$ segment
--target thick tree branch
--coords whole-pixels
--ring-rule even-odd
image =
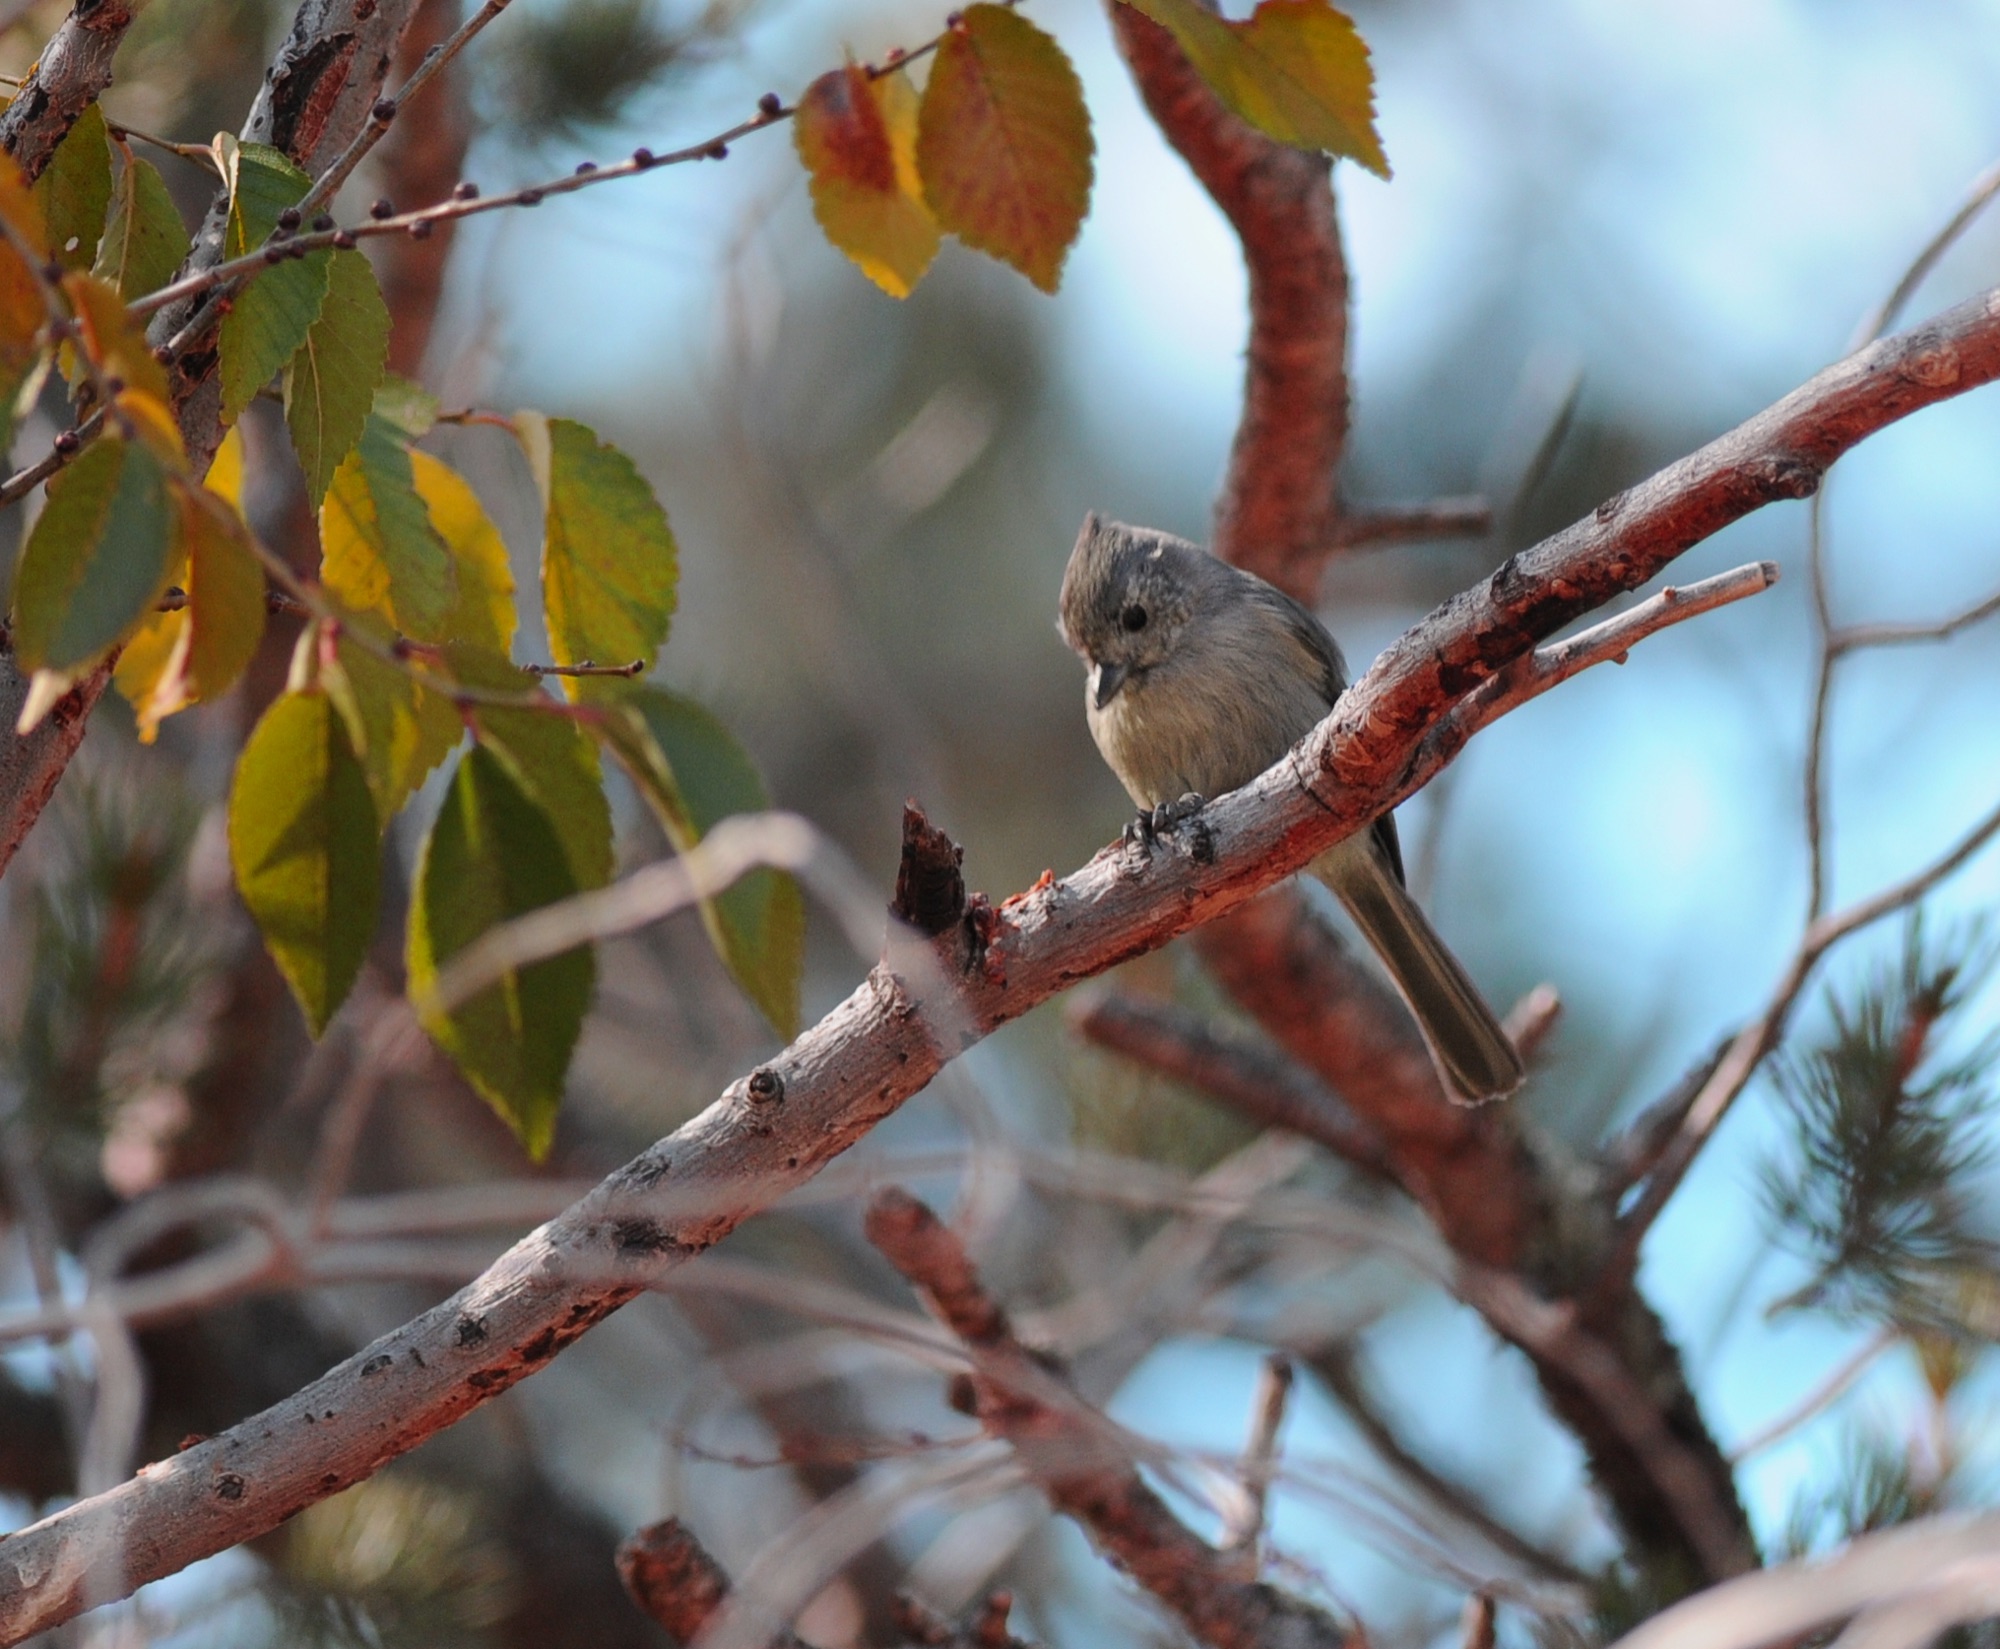
[[[715,1104],[511,1249],[465,1289],[270,1410],[0,1542],[0,1642],[14,1642],[75,1615],[85,1594],[114,1596],[272,1528],[301,1508],[357,1481],[540,1367],[599,1320],[814,1174],[917,1091],[958,1051],[1060,991],[1238,907],[1401,799],[1437,770],[1426,736],[1463,696],[1594,601],[1644,583],[1690,544],[1777,497],[1792,496],[1838,454],[1899,417],[2000,376],[2000,292],[1839,363],[1772,408],[1510,563],[1397,641],[1298,749],[1250,785],[1217,801],[1150,852],[1111,846],[1070,877],[1044,882],[994,909],[980,902],[925,951],[930,969],[876,969],[851,996],[768,1065],[731,1086]],[[1436,1136],[1435,1160],[1511,1171],[1519,1146],[1478,1137],[1494,1113],[1437,1106],[1410,1112],[1409,1137]],[[1688,1448],[1700,1420],[1668,1408],[1655,1435]],[[1621,1347],[1626,1368],[1657,1370]],[[1621,1318],[1607,1332],[1615,1344],[1631,1326]]]
[[[1350,1635],[1323,1612],[1267,1585],[1243,1578],[1234,1554],[1219,1552],[1186,1528],[1144,1480],[1129,1453],[1118,1446],[1109,1423],[1081,1402],[1061,1374],[1018,1342],[1000,1305],[990,1297],[959,1240],[926,1205],[893,1187],[876,1196],[865,1219],[868,1237],[967,1346],[975,1367],[961,1405],[995,1437],[1010,1443],[1025,1470],[1056,1507],[1078,1523],[1102,1553],[1173,1612],[1196,1638],[1216,1649],[1344,1649]]]
[[[0,117],[0,146],[15,160],[30,181],[38,178],[57,146],[86,108],[110,85],[114,57],[135,13],[130,0],[81,0],[42,49],[34,67]]]
[[[1152,117],[1230,221],[1243,246],[1249,275],[1250,328],[1244,410],[1215,520],[1215,552],[1310,603],[1325,559],[1340,543],[1339,467],[1348,429],[1347,339],[1348,279],[1327,158],[1275,142],[1227,110],[1163,28],[1129,5],[1112,0],[1109,9],[1118,42]]]

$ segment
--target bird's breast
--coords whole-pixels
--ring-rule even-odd
[[[1324,715],[1324,702],[1306,686],[1276,677],[1271,671],[1225,667],[1197,671],[1164,667],[1134,675],[1104,708],[1086,704],[1091,731],[1103,755],[1136,803],[1147,808],[1192,791],[1210,799],[1243,786],[1275,762]]]

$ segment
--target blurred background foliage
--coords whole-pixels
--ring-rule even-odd
[[[817,820],[886,888],[905,796],[965,844],[968,883],[999,897],[1095,852],[1125,811],[1083,728],[1079,672],[1051,626],[1059,570],[1086,508],[1202,536],[1240,393],[1244,282],[1227,230],[1140,112],[1098,13],[1081,0],[1036,0],[1083,73],[1100,141],[1095,207],[1058,299],[953,247],[907,303],[888,301],[817,237],[787,138],[459,230],[420,372],[448,404],[574,412],[641,461],[676,525],[685,575],[670,669],[755,751],[777,800]],[[1484,491],[1498,506],[1489,538],[1355,555],[1330,569],[1322,607],[1356,665],[1429,606],[1829,362],[2000,145],[2000,19],[1973,0],[1755,0],[1646,9],[1588,0],[1362,2],[1394,183],[1339,171],[1356,280],[1357,431],[1345,483],[1361,504]],[[1874,933],[1838,954],[1783,1060],[1733,1117],[1651,1239],[1643,1270],[1726,1448],[1855,1364],[1841,1397],[1745,1462],[1739,1481],[1769,1555],[1811,1550],[1933,1506],[1992,1500],[1992,988],[1976,918],[2000,897],[2000,869],[1983,860],[1943,890],[1924,934]],[[1568,1011],[1522,1106],[1572,1146],[1590,1147],[1756,1010],[1799,931],[1806,874],[1799,801],[1812,652],[1801,507],[1778,506],[1696,550],[1687,577],[1763,555],[1787,570],[1776,593],[1668,633],[1497,727],[1402,817],[1425,898],[1496,1002],[1553,981]],[[637,1522],[681,1512],[738,1572],[814,1500],[857,1492],[866,1438],[914,1483],[953,1422],[931,1376],[785,1312],[696,1293],[636,1304],[541,1375],[377,1481],[146,1596],[155,1640],[462,1645],[658,1642],[610,1576],[610,1543]],[[156,1184],[226,1167],[296,1183],[353,1038],[337,1027],[316,1059],[227,891],[217,809],[242,727],[283,676],[283,635],[239,698],[172,722],[146,753],[113,702],[1,895],[8,1127],[38,1148],[64,1233]],[[1160,1221],[1023,1173],[970,1178],[960,1207],[1003,1294],[1068,1319],[1116,1372],[1113,1414],[1201,1460],[1239,1446],[1263,1336],[1368,1355],[1377,1424],[1331,1381],[1301,1385],[1273,1527],[1283,1578],[1352,1606],[1383,1645],[1449,1638],[1463,1591],[1463,1524],[1405,1517],[1413,1491],[1367,1439],[1385,1426],[1531,1542],[1586,1570],[1613,1556],[1611,1537],[1522,1367],[1466,1313],[1366,1253],[1305,1252],[1247,1228],[1212,1263],[1242,1288],[1117,1360],[1118,1280]],[[408,117],[463,135],[462,173],[490,189],[705,133],[839,61],[928,37],[936,11],[830,0],[518,0],[471,54],[458,105]],[[1905,874],[1990,806],[2000,754],[1996,633],[1976,627],[1949,645],[1857,657],[1838,679],[1829,786],[1836,901]],[[1901,424],[1840,466],[1826,508],[1834,600],[1843,620],[1940,617],[2000,585],[2000,403],[1988,391]],[[931,1485],[853,1503],[858,1553],[801,1623],[823,1645],[880,1641],[888,1590],[906,1568],[947,1609],[999,1578],[1018,1589],[1016,1627],[1057,1645],[1166,1642],[1166,1630],[1030,1504]],[[621,943],[605,967],[549,1176],[593,1177],[697,1111],[771,1043],[686,919]],[[1231,1115],[1072,1041],[1054,1004],[975,1050],[864,1148],[876,1160],[998,1139],[1205,1171],[1248,1138]],[[230,1307],[145,1335],[153,1449],[231,1423],[437,1296],[435,1285],[385,1281]],[[186,142],[238,125],[287,18],[278,0],[152,0],[124,46],[111,117]],[[363,1136],[356,1190],[432,1187],[526,1173],[510,1140],[438,1060],[395,1076]],[[731,1254],[799,1278],[899,1295],[858,1241],[848,1180],[732,1238]],[[58,1353],[12,1350],[0,1390],[0,1480],[19,1519],[65,1488]],[[441,433],[529,565],[536,507],[506,442],[480,429]],[[1967,235],[1917,297],[1929,309],[2000,280],[2000,213]],[[807,1016],[843,996],[866,965],[814,915]],[[1178,950],[1129,965],[1127,987],[1225,1011]],[[279,475],[251,494],[267,538],[307,559],[295,490]],[[0,42],[17,73],[63,12],[42,0]],[[190,218],[210,189],[197,166],[161,160]],[[1322,1167],[1305,1183],[1367,1211],[1375,1196]],[[627,859],[663,852],[637,807],[625,809]],[[399,989],[400,959],[385,940],[363,995]],[[396,147],[353,196],[397,191]]]

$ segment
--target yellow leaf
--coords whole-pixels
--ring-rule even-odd
[[[1278,141],[1353,159],[1386,179],[1391,172],[1374,123],[1373,76],[1368,49],[1349,18],[1322,0],[1263,0],[1247,22],[1224,20],[1194,0],[1128,0],[1134,7],[1170,31],[1195,68],[1233,111]]]
[[[916,161],[918,99],[906,73],[900,69],[873,81],[863,68],[851,64],[817,78],[800,99],[794,122],[795,145],[808,174],[815,215],[830,242],[848,255],[883,290],[898,299],[907,296],[935,257],[941,235],[924,197]]]
[[[413,449],[409,453],[414,489],[425,505],[432,526],[457,566],[457,601],[442,627],[449,642],[482,648],[504,657],[509,655],[517,621],[512,570],[504,540],[484,510],[475,492],[458,473],[432,455]]]

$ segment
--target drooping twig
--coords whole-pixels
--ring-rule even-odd
[[[866,1218],[867,1236],[966,1345],[975,1363],[961,1404],[994,1436],[1012,1444],[1024,1468],[1057,1508],[1076,1521],[1105,1555],[1173,1612],[1195,1637],[1217,1649],[1271,1649],[1345,1646],[1350,1635],[1324,1613],[1267,1585],[1240,1579],[1231,1560],[1188,1530],[1144,1481],[1130,1455],[1118,1446],[1109,1423],[1084,1405],[1060,1374],[1016,1341],[1003,1309],[991,1298],[955,1235],[913,1196],[892,1187],[873,1199]]]
[[[534,1371],[605,1316],[823,1167],[930,1080],[951,1054],[1069,986],[1221,915],[1304,865],[1429,777],[1424,734],[1464,694],[1603,595],[1638,586],[1699,537],[1798,487],[1801,463],[1810,471],[1898,417],[2000,375],[2000,296],[1977,300],[1829,370],[1776,406],[1528,553],[1424,621],[1388,650],[1294,754],[1145,854],[1115,846],[1069,877],[1050,880],[938,937],[935,979],[920,992],[907,975],[881,968],[800,1039],[558,1218],[524,1239],[463,1290],[279,1404],[102,1495],[78,1502],[0,1541],[0,1642],[14,1642],[74,1615],[93,1569],[115,1550],[124,1591],[273,1528],[302,1507],[351,1485]],[[1661,1407],[1630,1374],[1621,1400],[1639,1401],[1646,1448],[1687,1449],[1700,1416]],[[1457,1149],[1480,1168],[1478,1140],[1495,1110],[1456,1112],[1438,1102],[1412,1126],[1455,1114],[1469,1131],[1429,1160],[1440,1171]],[[1197,824],[1203,851],[1185,850]],[[1519,1329],[1532,1344],[1545,1324]],[[1644,1378],[1661,1376],[1661,1352]]]

